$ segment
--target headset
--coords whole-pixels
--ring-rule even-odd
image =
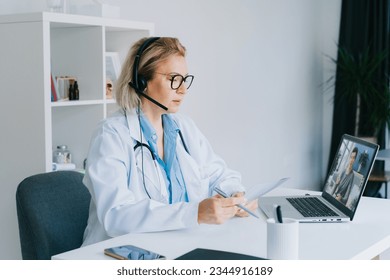
[[[137,94],[138,94],[144,97],[166,111],[168,111],[168,108],[157,101],[146,94],[144,92],[147,86],[147,79],[141,75],[138,74],[138,70],[141,57],[142,53],[152,44],[159,39],[161,38],[159,37],[152,37],[147,39],[146,39],[144,43],[140,46],[135,56],[134,62],[133,66],[132,81],[129,82],[129,86],[133,88]]]

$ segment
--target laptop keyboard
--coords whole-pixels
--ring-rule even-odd
[[[316,197],[296,197],[294,198],[286,198],[292,205],[295,208],[305,217],[318,217],[325,216],[323,217],[334,216],[340,216],[323,203]]]

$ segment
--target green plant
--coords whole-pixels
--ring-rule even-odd
[[[369,47],[357,55],[353,55],[350,51],[345,48],[339,47],[337,59],[331,58],[332,62],[336,64],[337,68],[337,80],[335,75],[331,77],[328,81],[333,86],[335,85],[339,91],[340,96],[340,100],[346,100],[349,102],[355,102],[356,107],[354,135],[360,137],[361,123],[361,110],[363,105],[367,114],[365,126],[371,132],[371,136],[377,137],[381,128],[386,124],[390,129],[390,91],[388,78],[384,79],[378,79],[378,73],[383,63],[387,62],[388,52],[386,51],[372,53]]]

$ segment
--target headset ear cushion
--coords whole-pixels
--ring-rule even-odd
[[[139,76],[138,79],[138,89],[143,92],[146,89],[147,85],[147,81],[145,77],[141,76]]]

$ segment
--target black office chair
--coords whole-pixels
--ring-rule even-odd
[[[19,184],[16,194],[16,200],[18,221],[22,255],[23,259],[52,259],[50,256],[81,247],[84,231],[87,223],[89,212],[90,195],[87,189],[82,182],[83,175],[75,171],[57,171],[35,175],[25,179]]]

